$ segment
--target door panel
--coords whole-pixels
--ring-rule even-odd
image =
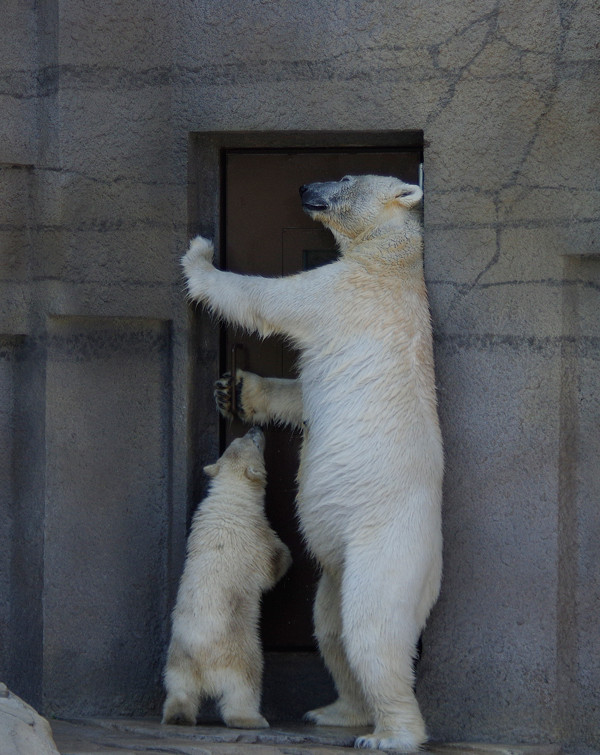
[[[221,266],[236,272],[269,276],[288,275],[335,259],[336,253],[333,235],[302,212],[298,189],[300,185],[317,181],[336,180],[347,174],[371,173],[397,176],[414,184],[418,181],[420,150],[377,151],[358,150],[338,151],[225,151],[225,244]],[[262,637],[266,649],[313,649],[312,604],[318,573],[302,543],[295,518],[294,501],[300,436],[286,429],[269,427],[267,431],[266,459],[268,478],[266,510],[271,523],[291,550],[294,562],[289,572],[275,589],[265,597],[263,606]],[[233,344],[242,344],[237,351],[238,366],[264,376],[295,377],[295,353],[279,338],[260,339],[237,330],[227,329],[224,335],[223,366],[229,368]],[[238,421],[223,425],[223,446],[244,433],[246,428]]]

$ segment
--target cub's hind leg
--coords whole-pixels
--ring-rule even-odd
[[[223,719],[227,727],[252,729],[257,728],[266,728],[270,725],[260,713],[260,700],[262,668],[254,669],[240,663],[236,668],[228,667],[213,670],[210,675],[211,683],[219,699],[219,708]]]
[[[167,696],[163,708],[162,724],[176,724],[195,725],[201,696],[200,686],[194,673],[188,669],[167,667],[165,674],[165,686],[167,690]]]

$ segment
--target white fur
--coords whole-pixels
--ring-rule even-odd
[[[426,741],[425,727],[413,691],[412,661],[416,642],[439,592],[441,573],[441,495],[443,456],[436,404],[430,320],[422,267],[422,228],[419,212],[413,210],[421,198],[420,189],[392,178],[361,176],[309,187],[306,196],[323,200],[324,207],[306,206],[307,211],[333,231],[343,256],[333,264],[284,278],[268,279],[219,271],[212,266],[212,247],[205,239],[195,238],[183,260],[190,295],[227,320],[266,336],[277,332],[291,339],[301,351],[299,382],[289,381],[290,398],[286,404],[284,384],[280,380],[274,395],[273,381],[238,372],[242,414],[251,421],[281,420],[305,426],[297,502],[300,524],[308,545],[324,570],[315,605],[316,634],[325,660],[334,677],[339,695],[337,703],[306,714],[315,723],[334,725],[375,723],[374,734],[358,739],[355,746],[410,751]],[[300,418],[297,396],[302,395]]]
[[[290,552],[269,526],[263,510],[266,477],[263,458],[264,439],[260,431],[252,430],[244,438],[233,441],[218,462],[204,469],[212,478],[208,495],[195,513],[188,541],[186,562],[173,614],[172,634],[164,677],[167,695],[163,710],[163,723],[194,724],[200,703],[204,697],[217,697],[223,718],[228,727],[257,728],[269,726],[259,711],[263,661],[258,632],[261,593],[272,587],[283,575],[291,563]]]

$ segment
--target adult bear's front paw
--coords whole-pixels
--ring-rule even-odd
[[[214,398],[218,411],[225,417],[229,419],[236,417],[243,421],[249,421],[249,417],[246,414],[243,408],[242,397],[242,392],[245,373],[241,370],[236,370],[236,376],[235,385],[233,385],[232,377],[230,372],[224,373],[222,377],[215,382],[214,387]]]
[[[188,250],[182,259],[182,264],[187,275],[194,269],[201,267],[212,267],[214,251],[214,246],[212,241],[201,236],[197,236],[191,242]]]

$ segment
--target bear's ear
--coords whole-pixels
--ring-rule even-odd
[[[220,466],[218,462],[216,462],[216,463],[205,466],[203,470],[205,474],[212,478],[216,476],[219,470]]]
[[[245,469],[245,476],[250,480],[254,482],[264,482],[266,477],[264,471],[252,466],[250,466]]]
[[[423,194],[421,188],[417,185],[413,185],[405,184],[395,195],[395,200],[401,205],[408,208],[411,208],[415,206],[421,201]]]

